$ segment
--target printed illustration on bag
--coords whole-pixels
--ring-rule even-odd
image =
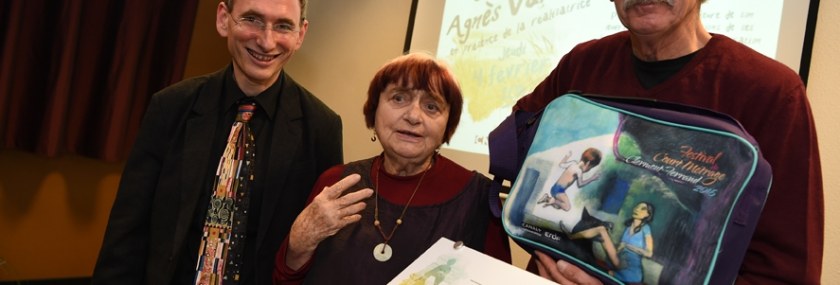
[[[739,138],[660,123],[585,103],[574,101],[546,109],[526,159],[514,184],[505,209],[525,209],[509,211],[506,223],[517,225],[510,234],[552,246],[548,249],[610,274],[610,278],[627,283],[664,284],[686,284],[701,283],[708,277],[734,204],[752,170],[740,162],[754,160],[755,154]]]

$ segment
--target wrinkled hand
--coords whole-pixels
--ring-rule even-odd
[[[325,187],[298,216],[290,229],[286,260],[290,268],[296,269],[308,261],[318,244],[325,239],[333,235],[346,226],[359,221],[362,217],[359,213],[366,207],[366,203],[360,202],[373,194],[373,190],[366,188],[341,196],[343,192],[360,181],[361,177],[357,174],[351,174],[331,186]]]
[[[540,276],[564,285],[579,284],[603,284],[597,278],[593,277],[578,267],[563,260],[558,260],[555,262],[550,256],[538,251],[534,251],[534,253],[537,258],[536,263]]]

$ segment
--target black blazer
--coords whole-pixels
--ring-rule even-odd
[[[138,135],[123,172],[93,276],[93,284],[171,284],[188,227],[194,218],[200,191],[208,191],[208,164],[217,162],[217,158],[211,157],[212,141],[218,131],[216,127],[220,119],[219,101],[222,97],[222,84],[228,67],[217,72],[177,83],[154,94],[142,122]],[[287,234],[292,223],[304,206],[315,180],[325,170],[331,166],[343,163],[341,118],[319,100],[281,71],[282,86],[272,135],[268,171],[272,175],[266,178],[261,209],[261,219],[256,240],[255,271],[258,284],[270,284],[275,254]]]

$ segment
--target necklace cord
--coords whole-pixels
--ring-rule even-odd
[[[396,230],[402,223],[402,219],[416,194],[425,176],[428,173],[433,163],[432,161],[423,172],[409,199],[401,212],[400,217],[396,220],[395,224],[390,233],[386,236],[382,228],[379,220],[378,209],[379,176],[381,175],[381,167],[384,162],[384,158],[378,165],[376,173],[375,184],[375,202],[374,225],[378,230],[380,234],[384,240],[383,244],[387,245],[394,234]],[[386,252],[384,245],[382,248],[382,253]]]

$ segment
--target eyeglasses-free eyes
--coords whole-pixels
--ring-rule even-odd
[[[268,26],[263,19],[255,16],[245,16],[237,18],[235,17],[228,11],[228,13],[232,18],[235,23],[246,31],[252,33],[257,33],[265,31],[267,26]],[[278,23],[271,26],[271,30],[281,35],[288,36],[298,32],[299,31],[293,24],[289,23]]]

